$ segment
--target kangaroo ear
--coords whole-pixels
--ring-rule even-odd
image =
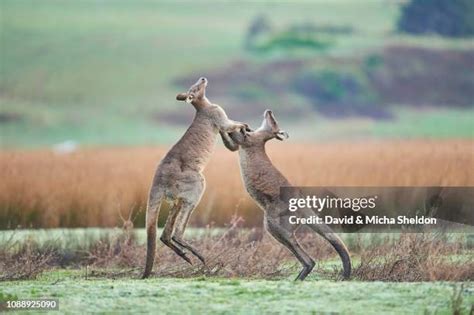
[[[187,93],[180,93],[176,96],[176,100],[181,101],[185,101],[188,95]]]
[[[279,126],[272,111],[267,109],[264,114],[265,122],[266,126],[273,132],[275,132],[279,131]]]

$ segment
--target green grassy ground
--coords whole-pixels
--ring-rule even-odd
[[[463,314],[468,314],[474,302],[474,283],[467,281],[462,283],[446,282],[403,283],[391,282],[334,281],[321,271],[330,272],[340,267],[340,261],[336,258],[318,261],[317,270],[311,273],[305,282],[293,282],[300,267],[293,261],[289,266],[293,271],[286,276],[275,276],[273,280],[208,277],[188,278],[155,277],[145,280],[137,279],[140,269],[135,270],[110,268],[103,271],[109,275],[106,279],[100,268],[74,267],[77,269],[49,269],[33,280],[0,282],[0,299],[59,298],[60,311],[67,313],[96,313],[115,314],[119,312],[174,314],[192,313],[223,314],[233,313],[238,314],[287,313],[293,314],[324,313],[362,314],[452,314],[454,305]],[[100,239],[104,241],[120,233],[121,229],[54,229],[50,230],[34,230],[0,231],[0,246],[13,246],[29,239],[61,249],[86,251]],[[342,238],[349,248],[374,245],[383,242],[397,240],[398,234],[341,234]],[[453,240],[471,246],[470,234],[457,234],[452,234]],[[136,229],[137,244],[145,244],[144,229]],[[188,230],[189,236],[198,236],[207,230],[192,228]],[[471,259],[471,255],[467,254],[455,258],[460,260]],[[354,267],[360,263],[359,256],[353,256]],[[223,229],[214,229],[212,233],[221,234]],[[122,275],[114,279],[115,270]]]
[[[1,2],[0,114],[13,114],[16,118],[8,122],[0,122],[1,147],[27,147],[48,145],[71,139],[83,144],[149,144],[174,142],[183,131],[183,126],[158,122],[154,117],[177,106],[185,106],[174,101],[174,95],[182,89],[172,83],[174,79],[184,76],[198,77],[237,60],[265,63],[272,60],[299,58],[301,54],[282,55],[278,53],[267,55],[252,55],[244,50],[245,34],[251,20],[262,13],[270,17],[276,28],[309,21],[322,25],[351,27],[354,33],[339,35],[334,44],[325,54],[329,56],[357,56],[391,43],[434,48],[473,48],[469,40],[451,40],[435,37],[414,38],[393,33],[395,22],[399,13],[399,6],[390,1],[352,1],[284,2],[276,3],[264,2],[240,4],[231,2],[203,1],[192,2],[152,1],[53,1],[6,0]],[[437,136],[437,129],[429,126],[421,130],[406,127],[409,120],[396,120],[390,126],[374,121],[368,130],[352,129],[343,135],[354,134],[381,137],[426,135]],[[447,132],[449,136],[469,137],[471,130],[453,128]],[[319,134],[313,122],[307,124],[306,130],[297,134]],[[287,129],[296,129],[303,124],[296,120]],[[340,136],[340,129],[330,133],[325,129],[325,134]],[[323,126],[334,123],[318,117]],[[270,105],[275,108],[286,105],[275,102]],[[451,125],[457,122],[449,119]]]
[[[327,313],[359,314],[452,314],[452,299],[455,289],[459,290],[461,284],[451,283],[412,283],[354,282],[315,281],[295,282],[289,279],[277,281],[259,280],[213,279],[200,278],[192,279],[157,278],[145,280],[131,279],[107,279],[85,278],[84,272],[58,271],[45,274],[37,281],[3,282],[0,291],[4,295],[12,295],[18,298],[58,298],[60,311],[70,313],[84,313],[97,312],[109,314],[120,312],[174,314],[200,313],[213,314],[251,314],[274,313],[290,314]],[[465,282],[462,294],[461,312],[467,314],[474,301],[474,284]]]

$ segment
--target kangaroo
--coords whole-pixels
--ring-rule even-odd
[[[304,280],[314,267],[315,262],[298,243],[295,233],[299,226],[290,224],[289,219],[290,213],[285,203],[280,197],[280,187],[292,187],[290,183],[272,163],[265,151],[265,143],[274,138],[281,141],[288,138],[288,134],[280,128],[271,110],[265,110],[264,119],[260,127],[254,131],[244,132],[233,132],[222,137],[227,148],[232,151],[239,151],[241,174],[246,190],[264,212],[264,225],[266,229],[275,239],[288,248],[304,267],[295,280]],[[309,227],[328,241],[338,253],[342,261],[343,267],[343,278],[349,278],[351,271],[351,262],[349,253],[341,239],[325,224],[314,225],[310,223]]]
[[[147,254],[145,268],[142,278],[146,278],[150,275],[153,265],[156,247],[156,229],[157,219],[162,200],[166,200],[172,204],[163,232],[160,238],[162,242],[190,264],[190,260],[185,253],[186,248],[205,265],[205,259],[196,249],[183,239],[185,228],[192,212],[200,200],[205,188],[205,179],[202,172],[210,157],[215,145],[217,134],[222,134],[240,130],[244,133],[248,125],[230,120],[223,109],[219,105],[211,103],[207,98],[205,94],[208,82],[207,78],[202,77],[185,93],[181,93],[176,96],[177,100],[192,104],[196,111],[193,121],[182,137],[170,150],[161,161],[158,166],[153,179],[148,199],[146,217],[147,245]]]

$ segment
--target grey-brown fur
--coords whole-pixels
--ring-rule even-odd
[[[146,219],[147,243],[147,255],[143,278],[148,277],[152,270],[156,246],[156,226],[159,210],[162,200],[166,200],[172,204],[162,235],[159,239],[181,257],[191,264],[191,260],[186,256],[185,250],[188,250],[204,263],[204,259],[195,248],[183,239],[185,228],[191,214],[200,200],[205,188],[205,180],[202,172],[208,161],[214,148],[217,134],[221,134],[247,128],[246,124],[230,120],[223,109],[219,105],[213,104],[206,98],[205,92],[207,84],[207,78],[201,78],[185,93],[177,94],[177,100],[184,101],[193,105],[196,111],[193,121],[181,139],[175,144],[161,161],[154,176],[151,187],[147,206]]]
[[[287,205],[280,196],[280,187],[291,187],[290,183],[272,163],[265,151],[265,143],[269,140],[275,138],[282,140],[288,137],[287,133],[280,129],[271,111],[267,110],[264,114],[264,119],[260,128],[254,131],[242,133],[238,132],[231,133],[229,137],[223,136],[224,143],[229,150],[234,151],[239,150],[241,174],[247,191],[264,212],[264,225],[268,232],[277,240],[289,249],[297,258],[304,267],[296,279],[304,280],[311,271],[315,264],[313,260],[299,244],[295,236],[295,232],[299,226],[289,224],[289,216],[295,214],[289,212]],[[322,224],[318,225],[308,225],[311,229],[319,234],[332,245],[341,257],[344,269],[343,276],[349,278],[351,271],[351,263],[349,253],[342,241],[327,225]],[[303,210],[308,213],[300,213],[301,216],[315,215],[310,209]]]

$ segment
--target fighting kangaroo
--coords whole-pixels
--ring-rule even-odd
[[[277,240],[289,249],[304,267],[295,280],[304,280],[314,267],[314,261],[299,244],[294,233],[299,226],[290,224],[289,219],[290,213],[285,202],[280,198],[280,187],[292,187],[289,182],[272,163],[265,151],[265,143],[274,138],[281,140],[288,138],[288,134],[279,128],[278,124],[271,110],[265,110],[263,124],[257,130],[248,132],[233,132],[222,137],[225,145],[229,150],[234,151],[240,148],[239,152],[241,173],[246,190],[264,212],[264,225],[268,232]],[[335,249],[341,258],[343,265],[343,278],[349,278],[351,271],[351,260],[347,249],[339,237],[325,224],[311,225],[309,227],[328,241]],[[308,213],[305,215],[314,215],[314,213]]]
[[[188,250],[205,264],[204,257],[192,246],[183,239],[185,228],[192,212],[200,200],[205,188],[205,179],[202,172],[210,157],[215,145],[217,134],[223,134],[239,130],[244,133],[248,125],[230,120],[223,109],[219,105],[211,103],[206,97],[205,93],[208,81],[203,76],[185,93],[177,94],[176,99],[193,105],[196,111],[193,121],[183,136],[171,149],[160,162],[154,176],[149,194],[146,216],[147,244],[147,255],[143,278],[149,277],[153,266],[156,246],[156,227],[159,210],[162,200],[169,201],[172,205],[160,240],[190,264],[192,262],[186,255],[184,249]]]

